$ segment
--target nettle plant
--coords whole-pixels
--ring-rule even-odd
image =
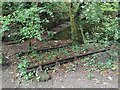
[[[30,8],[26,8],[28,9],[22,7],[18,7],[18,9],[11,14],[7,15],[8,16],[3,16],[1,19],[3,26],[2,24],[2,29],[1,33],[5,31],[14,30],[10,27],[12,26],[19,25],[20,28],[19,29],[17,33],[17,35],[18,33],[21,37],[20,41],[27,39],[35,38],[41,41],[42,39],[42,37],[41,36],[46,29],[44,28],[43,27],[43,23],[47,23],[50,21],[46,18],[41,18],[40,15],[41,14],[45,13],[46,14],[52,17],[53,17],[53,15],[51,11],[45,7],[39,7],[35,4],[33,4]]]

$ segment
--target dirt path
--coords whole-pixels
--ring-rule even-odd
[[[9,62],[13,62],[11,63],[9,63],[9,65],[2,67],[2,88],[26,88],[24,87],[29,88],[118,88],[118,75],[117,71],[105,73],[104,76],[100,74],[100,73],[96,71],[97,72],[92,72],[92,73],[94,77],[92,80],[90,80],[87,78],[90,73],[91,72],[84,70],[87,68],[85,67],[80,66],[82,65],[78,65],[77,70],[78,71],[66,73],[63,70],[59,69],[56,73],[52,75],[52,79],[48,80],[50,81],[43,82],[39,82],[34,80],[35,81],[29,81],[29,83],[25,83],[25,82],[20,83],[18,79],[16,78],[17,74],[16,72],[17,64],[19,61],[20,60],[16,60],[12,59],[15,57],[9,57],[9,55],[11,55],[16,51],[14,51],[8,46],[9,47],[4,47],[4,51],[5,50],[9,53],[7,53],[9,58]]]
[[[3,74],[2,79],[2,88],[26,88],[24,87],[29,88],[118,88],[118,78],[116,73],[118,72],[110,72],[104,76],[100,75],[98,72],[94,72],[91,74],[93,74],[95,78],[91,80],[88,79],[87,76],[89,73],[90,72],[86,71],[84,67],[78,66],[77,71],[75,72],[64,73],[61,69],[61,71],[59,71],[53,75],[52,74],[52,79],[48,81],[44,82],[33,81],[29,81],[29,83],[23,83],[19,84],[17,79],[15,82],[13,76],[14,74],[12,68],[13,67],[6,69],[4,72],[3,70],[2,76]]]

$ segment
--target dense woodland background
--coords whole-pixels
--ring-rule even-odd
[[[24,3],[11,2],[9,3],[3,3],[2,10],[3,15],[2,22],[3,24],[1,32],[5,32],[9,31],[11,39],[17,39],[19,38],[21,40],[32,38],[38,38],[40,41],[43,40],[41,36],[44,32],[50,33],[47,35],[53,35],[51,28],[52,29],[56,25],[66,21],[71,21],[71,25],[75,23],[68,19],[72,17],[77,25],[78,26],[74,26],[79,30],[77,30],[80,35],[77,36],[75,32],[75,30],[69,30],[69,32],[73,33],[72,37],[74,38],[78,37],[80,42],[82,43],[83,42],[82,39],[84,39],[84,42],[89,39],[97,41],[110,41],[114,40],[115,41],[119,39],[118,34],[118,17],[117,19],[118,11],[118,4],[117,2],[111,3],[94,3],[96,2],[82,3],[39,3],[26,2]],[[16,38],[12,38],[17,31],[17,35],[18,34]]]

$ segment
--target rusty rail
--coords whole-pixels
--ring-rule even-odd
[[[50,50],[53,50],[54,49],[66,47],[70,45],[70,43],[65,45],[53,47],[48,48],[50,47],[46,48],[39,48],[31,50],[24,51],[15,53],[16,54],[20,53],[18,54],[21,56],[27,53],[31,53],[33,51],[40,52],[38,51],[46,52]]]
[[[110,50],[110,48],[107,49],[105,49],[97,51],[89,52],[87,53],[74,56],[63,59],[55,60],[53,61],[40,64],[39,63],[33,66],[31,66],[27,68],[27,72],[31,72],[32,71],[36,68],[40,66],[41,66],[44,71],[45,69],[56,65],[57,62],[60,64],[71,62],[77,59],[74,58],[78,58],[90,55],[98,53],[108,51],[106,50]]]

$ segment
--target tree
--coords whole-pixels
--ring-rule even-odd
[[[69,11],[68,9],[70,19],[71,31],[72,36],[71,37],[74,45],[75,44],[84,43],[84,37],[82,31],[83,30],[79,30],[79,26],[77,20],[79,17],[78,17],[81,11],[80,12],[81,6],[81,2],[79,5],[78,10],[76,14],[74,12],[73,6],[73,2],[69,2],[68,7]]]

